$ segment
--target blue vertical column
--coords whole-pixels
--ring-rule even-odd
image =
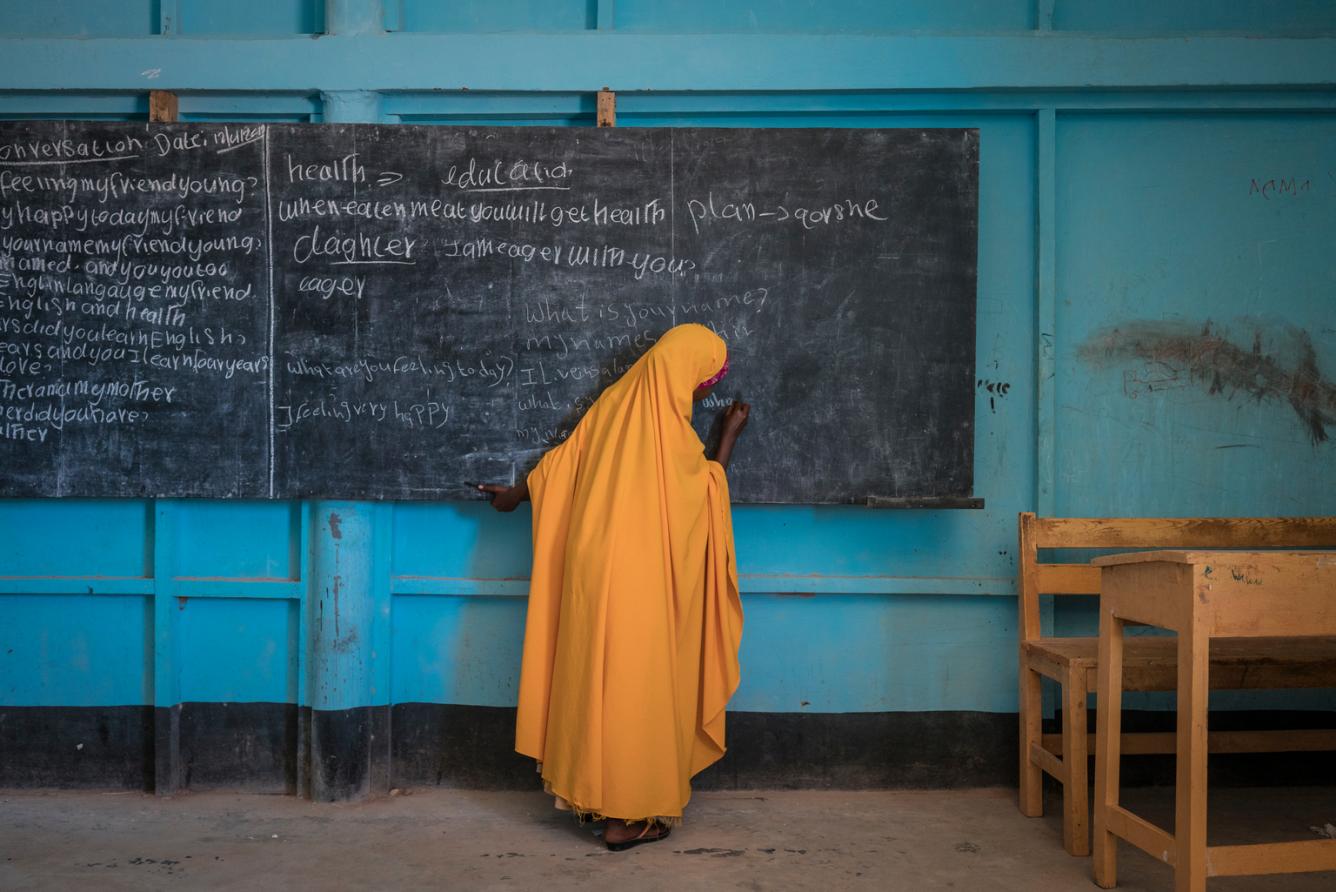
[[[325,123],[374,123],[379,121],[380,107],[380,94],[373,91],[332,91],[322,93],[323,119]]]
[[[329,35],[357,35],[384,31],[384,6],[382,0],[325,0],[325,33]],[[396,5],[399,0],[391,0]]]
[[[389,534],[380,521],[386,506],[353,501],[316,501],[311,504],[312,539],[309,588],[310,672],[310,795],[317,801],[356,799],[381,790],[385,785],[388,744],[388,707],[375,705],[373,644],[384,621],[377,604],[384,599],[387,581],[379,547]]]

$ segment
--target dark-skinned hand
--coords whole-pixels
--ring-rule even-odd
[[[749,419],[750,407],[749,403],[735,401],[725,409],[721,427],[721,436],[730,439],[736,439],[746,426]]]
[[[499,512],[510,512],[515,510],[523,499],[518,487],[494,484],[479,484],[477,488],[481,491],[492,495],[491,505]]]

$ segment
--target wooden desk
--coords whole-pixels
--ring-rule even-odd
[[[1116,839],[1122,838],[1174,867],[1177,891],[1205,892],[1207,877],[1336,870],[1336,840],[1323,839],[1256,845],[1208,846],[1206,842],[1208,677],[1210,640],[1215,637],[1336,636],[1336,552],[1156,551],[1103,557],[1091,562],[1101,568],[1093,876],[1104,889],[1116,886]],[[1177,632],[1177,701],[1175,833],[1171,834],[1119,806],[1119,768],[1124,625],[1131,620]]]

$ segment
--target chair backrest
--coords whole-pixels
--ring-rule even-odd
[[[1019,582],[1020,634],[1023,641],[1041,637],[1039,601],[1040,595],[1099,595],[1100,570],[1085,563],[1038,563],[1039,549],[1117,549],[1136,550],[1167,549],[1265,549],[1272,548],[1305,549],[1336,548],[1336,517],[1140,518],[1067,518],[1039,517],[1030,511],[1019,514]]]

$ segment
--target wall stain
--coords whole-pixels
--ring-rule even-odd
[[[356,628],[352,628],[348,634],[342,637],[336,637],[331,646],[334,651],[340,653],[347,653],[353,651],[356,647],[359,638]]]
[[[1254,323],[1251,347],[1242,347],[1229,339],[1228,332],[1208,319],[1201,327],[1174,321],[1133,320],[1098,332],[1079,348],[1078,355],[1083,361],[1100,366],[1134,359],[1155,372],[1147,390],[1165,389],[1171,379],[1181,387],[1191,383],[1206,387],[1208,393],[1232,400],[1237,395],[1248,396],[1259,402],[1274,399],[1288,402],[1314,445],[1328,440],[1328,427],[1336,426],[1336,384],[1322,375],[1309,332],[1289,325],[1274,331]],[[1263,352],[1263,341],[1278,346],[1270,352]]]
[[[337,540],[342,539],[341,528],[341,518],[339,514],[332,512],[329,516],[329,524],[332,537]]]

